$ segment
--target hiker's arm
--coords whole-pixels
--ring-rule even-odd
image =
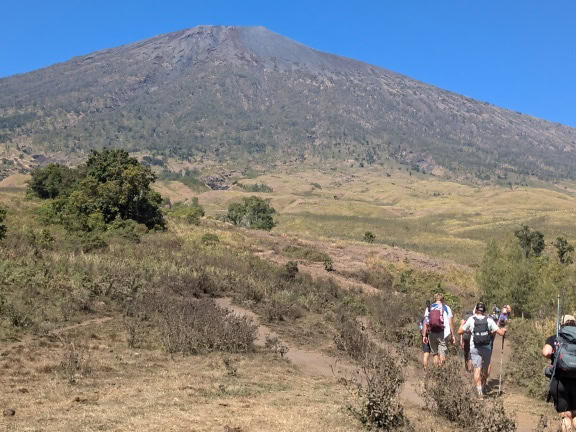
[[[499,328],[494,332],[502,336],[504,336],[507,330],[505,327],[501,327],[503,328]]]
[[[553,348],[551,345],[547,344],[545,344],[542,350],[542,355],[547,358],[550,359],[553,353]]]
[[[465,323],[461,324],[461,325],[458,330],[458,334],[462,335],[466,332],[465,327],[466,323]]]
[[[452,315],[449,319],[450,327],[452,338],[452,342],[455,346],[456,343],[456,340],[453,321]]]
[[[461,346],[464,346],[463,333],[462,331],[461,333],[459,329],[458,331],[459,336],[460,334],[460,342]],[[460,322],[460,328],[465,324],[465,320],[462,319]]]

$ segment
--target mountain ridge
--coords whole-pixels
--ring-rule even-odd
[[[54,152],[80,152],[105,146],[151,151],[183,158],[246,159],[353,159],[368,163],[384,162],[390,159],[411,165],[415,169],[471,173],[480,178],[510,172],[519,176],[535,175],[545,179],[576,178],[576,129],[518,113],[432,86],[377,66],[313,49],[261,27],[199,26],[72,58],[68,61],[25,74],[0,79],[0,143]]]

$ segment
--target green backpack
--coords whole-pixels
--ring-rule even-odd
[[[555,375],[561,378],[576,378],[576,327],[572,326],[566,326],[559,329],[556,345],[557,345],[555,357],[554,374]]]

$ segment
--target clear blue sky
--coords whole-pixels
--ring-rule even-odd
[[[163,33],[204,24],[239,25],[261,25],[317,49],[354,58],[399,72],[428,83],[501,106],[576,127],[576,0],[407,0],[351,1],[277,0],[189,1],[103,0],[94,1],[44,0],[3,0],[1,10],[3,16],[0,28],[0,77],[25,72],[97,50],[124,44]]]

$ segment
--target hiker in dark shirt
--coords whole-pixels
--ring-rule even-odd
[[[550,395],[553,399],[555,408],[561,417],[561,432],[576,431],[576,378],[563,376],[562,371],[557,368],[550,382]],[[555,359],[558,347],[556,335],[548,337],[542,350],[542,355],[550,360],[553,367]],[[562,327],[572,326],[576,326],[576,319],[570,315],[564,315],[562,322]],[[547,368],[551,374],[553,368]]]

